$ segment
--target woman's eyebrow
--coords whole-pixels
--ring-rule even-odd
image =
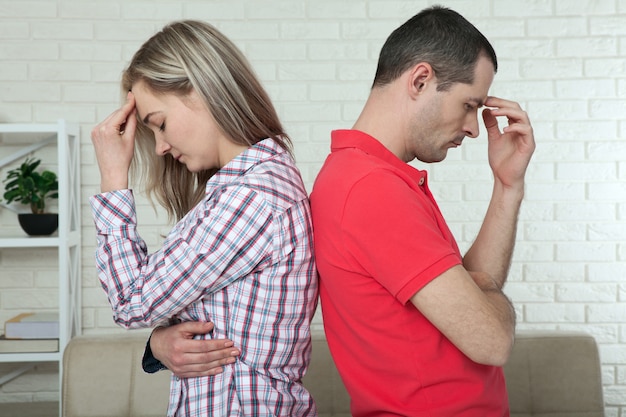
[[[150,119],[151,117],[156,114],[160,112],[157,111],[156,112],[152,112],[147,114],[143,119],[143,123],[147,125],[148,123],[149,125]]]

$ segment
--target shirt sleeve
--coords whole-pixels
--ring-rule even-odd
[[[269,258],[273,230],[272,215],[263,198],[255,191],[242,185],[233,185],[219,189],[193,209],[175,226],[166,239],[162,248],[152,254],[148,254],[146,243],[138,236],[134,198],[130,189],[95,195],[90,200],[97,232],[98,243],[96,257],[98,276],[112,306],[114,321],[125,328],[150,327],[162,323],[205,295],[216,291],[249,274]]]
[[[380,170],[366,176],[356,183],[351,189],[345,205],[341,225],[343,239],[355,262],[384,287],[404,305],[418,291],[429,282],[453,266],[463,263],[455,241],[436,205],[423,190],[416,189],[417,185],[411,186],[403,179],[385,170]]]

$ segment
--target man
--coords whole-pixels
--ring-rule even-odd
[[[498,66],[491,44],[474,26],[456,12],[439,6],[423,10],[393,32],[382,48],[372,91],[352,130],[333,131],[331,152],[316,179],[311,197],[316,257],[320,278],[320,293],[325,332],[335,362],[351,398],[351,409],[353,416],[499,416],[509,415],[506,389],[501,366],[507,361],[514,339],[515,313],[503,290],[512,256],[518,214],[524,191],[524,175],[535,146],[532,130],[526,113],[516,103],[487,95]],[[427,174],[406,164],[415,159],[427,163],[442,162],[450,148],[460,146],[465,136],[473,138],[479,135],[478,109],[485,105],[482,115],[488,135],[488,157],[494,178],[493,194],[479,235],[463,258],[428,188]],[[501,132],[495,117],[505,117],[509,123]]]

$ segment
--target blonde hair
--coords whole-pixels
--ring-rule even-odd
[[[251,146],[264,139],[271,138],[291,153],[291,141],[284,131],[269,97],[245,57],[233,43],[209,23],[191,20],[170,23],[143,44],[133,57],[122,78],[123,95],[141,80],[154,94],[173,94],[183,97],[194,89],[203,100],[222,131],[236,144]],[[136,150],[133,162],[133,173],[142,179],[149,199],[155,198],[167,211],[170,219],[180,219],[204,197],[206,183],[217,170],[208,170],[192,173],[168,154],[163,157],[156,155],[154,133],[139,120],[136,135]]]

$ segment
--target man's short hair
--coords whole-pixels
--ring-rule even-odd
[[[386,41],[381,50],[373,86],[383,86],[393,81],[419,62],[428,62],[433,69],[438,82],[437,91],[446,91],[455,83],[472,84],[474,77],[474,71],[478,58],[483,55],[490,59],[497,72],[497,59],[493,47],[484,35],[473,25],[456,11],[440,6],[434,6],[423,10],[393,31]]]

